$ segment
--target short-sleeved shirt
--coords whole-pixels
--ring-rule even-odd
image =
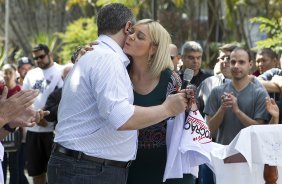
[[[268,95],[266,91],[259,87],[256,83],[251,82],[243,89],[241,91],[237,91],[233,86],[232,82],[222,85],[217,87],[213,89],[207,101],[207,103],[204,109],[204,113],[210,116],[214,116],[220,107],[221,103],[221,96],[226,92],[233,92],[233,95],[237,98],[237,102],[240,109],[243,112],[249,117],[253,119],[259,119],[267,121],[268,117],[267,112],[265,108],[265,99]],[[240,131],[242,129],[246,127],[237,117],[233,112],[231,108],[226,110],[223,119],[223,121],[218,130],[218,133],[216,141],[219,143],[226,145],[230,143]]]

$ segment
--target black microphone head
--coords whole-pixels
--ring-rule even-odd
[[[193,77],[194,73],[194,71],[192,69],[186,68],[183,75],[183,80],[186,81],[190,82]]]

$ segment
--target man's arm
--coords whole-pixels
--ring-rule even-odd
[[[244,126],[249,127],[247,126],[255,125],[264,124],[264,120],[260,119],[253,119],[249,117],[243,112],[239,109],[239,110],[235,112],[237,113],[235,113],[238,118],[244,125]]]
[[[280,93],[280,89],[278,85],[271,81],[266,81],[260,78],[258,78],[259,82],[265,87],[268,92],[279,93]]]
[[[221,108],[220,107],[214,116],[207,115],[207,123],[209,128],[211,132],[212,133],[216,132],[222,123],[224,115],[225,110],[224,110]]]
[[[269,70],[268,70],[259,76],[258,75],[258,79],[261,83],[266,89],[269,92],[280,93],[280,89],[279,84],[278,85],[275,81],[272,80],[275,79],[275,77],[280,76],[282,75],[282,70],[278,68],[273,68]],[[279,83],[281,84],[281,80]]]
[[[175,116],[179,114],[184,111],[187,107],[188,102],[187,98],[186,93],[178,93],[173,95],[169,95],[163,104],[156,106],[149,107],[145,107],[135,106],[134,113],[128,120],[128,121],[118,128],[118,130],[133,130],[140,129],[153,125],[162,121],[170,117]]]

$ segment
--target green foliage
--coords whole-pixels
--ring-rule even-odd
[[[271,48],[277,52],[280,52],[278,51],[282,50],[282,18],[278,19],[270,19],[263,17],[254,17],[256,18],[252,18],[251,21],[253,23],[260,23],[260,24],[259,28],[261,32],[264,32],[268,34],[269,38],[259,41],[256,42],[257,46],[257,47],[253,49],[267,48]]]
[[[66,7],[68,11],[72,6],[79,4],[81,6],[86,6],[88,3],[88,1],[84,0],[68,0],[66,6]]]
[[[57,53],[60,47],[58,34],[54,33],[56,34],[51,35],[47,33],[43,33],[43,32],[36,35],[32,38],[31,39],[31,44],[32,48],[36,46],[36,45],[41,43],[46,45],[48,46],[50,51],[53,53]]]
[[[176,7],[180,8],[184,5],[185,1],[183,0],[173,0],[173,4],[174,3]]]
[[[88,44],[93,41],[97,38],[97,27],[94,21],[94,20],[93,16],[92,18],[81,18],[73,22],[68,25],[65,33],[60,33],[58,34],[59,36],[62,41],[62,50],[60,54],[62,58],[62,63],[67,63],[70,59],[72,54],[76,49],[78,46],[82,46]]]
[[[120,3],[132,8],[133,7],[134,7],[138,4],[138,0],[98,0],[96,3],[97,6],[100,6],[111,3]]]
[[[0,69],[2,66],[3,65],[8,62],[12,62],[15,61],[10,59],[15,59],[17,54],[20,52],[22,51],[16,48],[12,48],[14,47],[8,49],[8,59],[6,54],[5,51],[5,44],[4,40],[2,40],[4,41],[0,40]],[[10,57],[13,56],[12,58]]]

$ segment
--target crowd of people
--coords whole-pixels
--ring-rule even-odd
[[[185,111],[187,116],[191,101],[195,101],[212,134],[213,141],[227,146],[243,128],[253,125],[281,123],[281,105],[282,73],[277,55],[268,47],[258,51],[255,60],[251,56],[249,51],[233,43],[226,44],[219,48],[218,59],[212,74],[202,68],[203,49],[200,44],[194,41],[186,41],[179,50],[172,42],[170,35],[159,22],[149,19],[145,19],[137,21],[132,11],[122,4],[113,3],[103,7],[97,15],[98,39],[88,47],[80,47],[72,57],[73,64],[60,65],[54,61],[51,51],[44,43],[40,43],[31,50],[33,61],[26,57],[20,58],[16,66],[7,63],[2,67],[3,75],[1,89],[2,95],[0,101],[0,138],[4,139],[9,133],[20,132],[20,144],[15,151],[5,152],[3,166],[4,174],[9,166],[10,184],[28,184],[24,171],[25,167],[34,184],[95,183],[136,184],[140,183],[153,184],[162,183],[167,154],[166,137],[166,122],[168,118],[173,117]],[[167,179],[166,184],[213,184],[216,179],[210,169],[205,165],[200,165],[198,180],[192,174],[185,174],[181,179]],[[186,68],[193,69],[193,77],[190,82],[197,90],[191,93],[183,79]],[[254,64],[258,70],[253,72]]]

